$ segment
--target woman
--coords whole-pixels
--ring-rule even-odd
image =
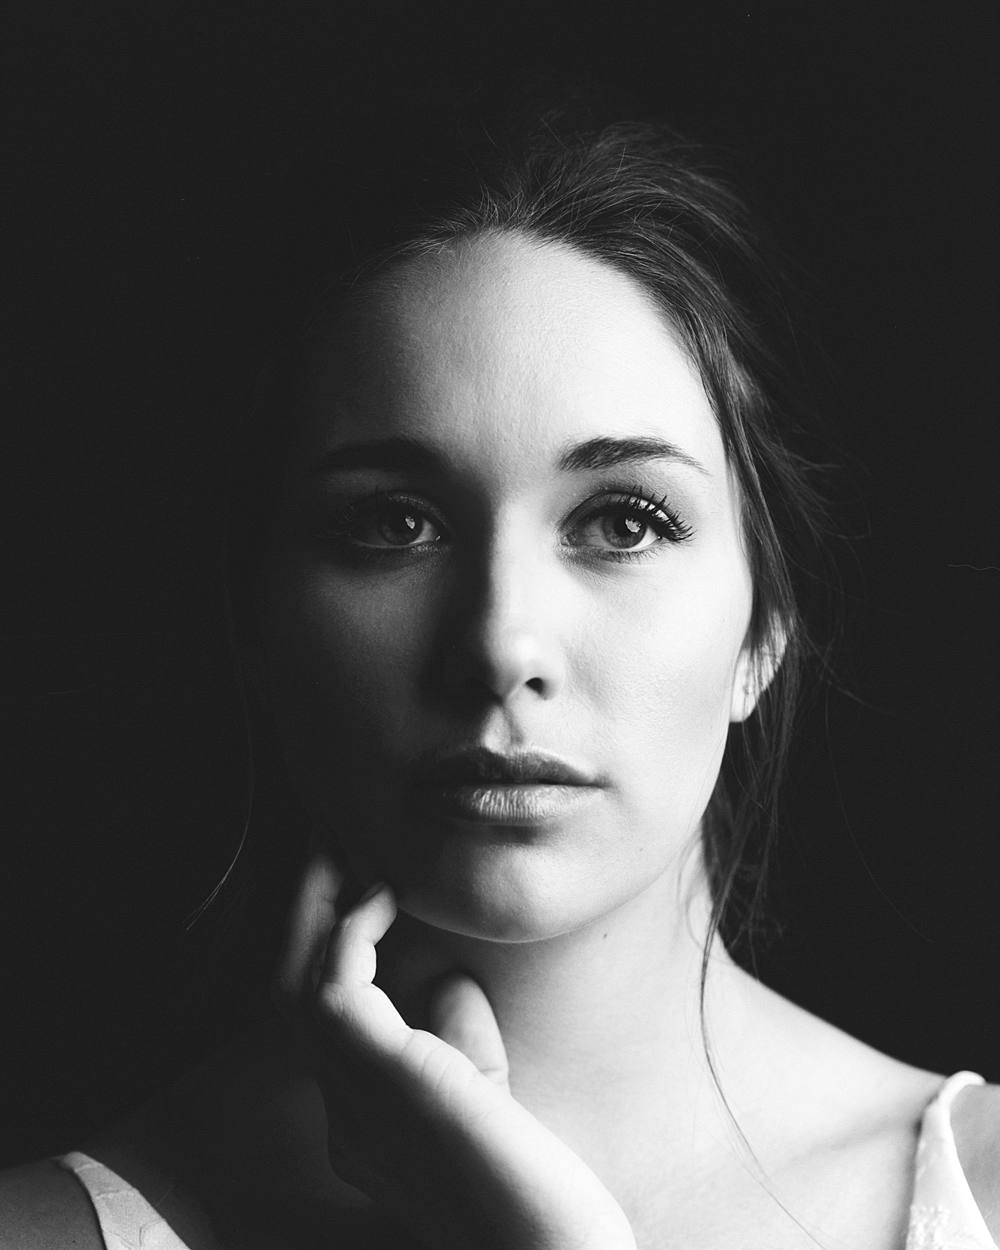
[[[271,484],[260,482],[233,546],[245,665],[275,724],[293,788],[310,818],[314,840],[278,981],[284,1016],[82,1151],[11,1173],[3,1183],[12,1245],[74,1246],[531,1248],[994,1246],[1000,1231],[1000,1094],[964,1074],[949,1082],[881,1055],[771,992],[733,962],[722,939],[751,924],[762,875],[754,821],[772,802],[800,666],[822,654],[804,614],[818,579],[823,514],[809,470],[789,319],[741,202],[697,154],[660,128],[548,126],[490,146],[418,222],[393,203],[364,246],[365,260],[331,288],[269,389]]]

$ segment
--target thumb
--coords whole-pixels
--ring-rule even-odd
[[[497,1086],[509,1093],[509,1071],[506,1051],[493,1010],[482,988],[467,974],[455,972],[446,975],[437,983],[431,996],[429,1007],[430,1028],[440,1038],[466,1055],[481,1073]]]

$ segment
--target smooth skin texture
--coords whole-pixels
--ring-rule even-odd
[[[326,1102],[330,1161],[340,1176],[370,1196],[429,1247],[524,1247],[540,1250],[635,1250],[635,1241],[623,1211],[584,1163],[510,1096],[505,1050],[489,1005],[475,981],[457,973],[435,988],[433,1031],[409,1029],[386,994],[374,984],[377,945],[395,918],[396,906],[390,890],[382,884],[335,921],[311,995],[293,967],[286,965],[283,982],[302,1019],[309,1020],[313,1062]],[[335,865],[317,856],[304,884],[300,915],[324,916],[324,900],[337,896],[341,881]],[[290,951],[306,949],[306,929]]]
[[[649,889],[673,888],[714,784],[731,719],[748,714],[751,658],[744,649],[753,593],[740,533],[738,493],[727,467],[720,433],[698,378],[642,292],[609,268],[559,249],[506,239],[479,241],[389,277],[326,348],[311,383],[306,421],[293,452],[264,591],[264,627],[271,697],[294,776],[319,829],[334,840],[361,882],[384,876],[398,892],[405,912],[435,926],[489,940],[534,941],[591,926]],[[586,808],[520,839],[416,815],[410,787],[428,752],[463,744],[550,750],[597,779],[600,787]],[[615,549],[605,532],[621,522],[614,501],[633,494],[654,506],[662,499],[692,533],[683,542],[659,538],[647,524],[635,549]],[[639,438],[667,441],[690,459],[651,457],[600,470],[558,470],[566,450],[591,441]],[[434,461],[421,469],[359,468],[321,472],[331,453],[401,437],[419,441]],[[411,501],[419,541],[395,548],[379,531],[378,491]],[[344,509],[358,510],[354,544],[334,537]]]
[[[427,1021],[426,995],[442,973],[474,978],[497,1015],[516,1099],[585,1162],[626,1211],[641,1245],[742,1245],[747,1220],[764,1222],[772,1246],[812,1244],[741,1157],[706,1065],[696,1005],[708,900],[696,853],[700,819],[718,773],[729,724],[753,711],[759,667],[746,642],[753,593],[740,527],[740,497],[701,381],[663,319],[628,278],[569,249],[510,237],[480,239],[419,260],[381,280],[321,346],[286,479],[261,595],[268,686],[291,771],[324,846],[360,888],[385,878],[397,893],[401,914],[381,944],[382,986],[412,1024]],[[852,1244],[896,1246],[905,1216],[916,1118],[934,1080],[886,1061],[778,1000],[717,953],[713,957],[707,1016],[727,1094],[779,1196],[803,1222]],[[457,745],[545,749],[596,780],[588,803],[521,831],[422,814],[412,788],[430,754]],[[675,451],[599,468],[576,447],[653,439]],[[846,1170],[829,1143],[860,1136],[863,1143]],[[655,531],[625,498],[671,515]],[[848,1228],[838,1207],[841,1184],[856,1194]],[[401,438],[420,446],[398,457]]]
[[[279,989],[291,1022],[229,1052],[138,1117],[85,1147],[143,1190],[164,1195],[164,1215],[195,1250],[238,1245],[243,1250],[356,1250],[422,1242],[436,1250],[476,1247],[737,1250],[899,1250],[903,1243],[919,1115],[941,1079],[886,1058],[770,992],[712,950],[705,1020],[725,1094],[757,1161],[742,1146],[707,1067],[697,1005],[708,900],[697,852],[700,817],[714,785],[730,723],[750,714],[766,669],[745,645],[752,598],[737,492],[702,384],[666,322],[629,278],[569,249],[510,236],[477,239],[407,263],[367,290],[318,344],[260,581],[262,673],[295,784],[314,821],[316,845],[291,922]],[[417,784],[440,751],[470,745],[553,752],[591,782],[534,822],[493,824],[427,810]],[[391,887],[358,901],[379,880]]]

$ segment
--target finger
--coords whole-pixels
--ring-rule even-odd
[[[430,1026],[436,1035],[466,1055],[484,1076],[509,1093],[509,1069],[506,1051],[495,1015],[484,992],[477,982],[464,973],[456,972],[448,975],[439,982],[430,1000]]]
[[[328,853],[320,848],[312,854],[304,872],[296,899],[290,912],[285,947],[273,980],[272,996],[279,1009],[293,1012],[300,1006],[303,994],[315,988],[325,951],[327,937],[335,922],[337,901],[344,883],[343,874]]]
[[[341,1062],[359,1061],[362,1069],[392,1058],[399,1053],[412,1033],[389,998],[373,982],[376,970],[376,946],[395,919],[397,908],[392,890],[384,883],[372,888],[359,903],[338,921],[330,935],[322,973],[313,1002],[312,1015],[327,1042],[334,1045]]]
[[[395,918],[397,909],[393,891],[383,882],[372,888],[355,907],[340,919],[331,932],[322,971],[322,983],[326,986],[333,984],[344,988],[372,984],[376,970],[376,945],[386,933]]]

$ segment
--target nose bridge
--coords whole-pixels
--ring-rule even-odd
[[[483,558],[482,609],[486,626],[502,636],[510,632],[530,631],[541,606],[536,600],[540,572],[537,546],[518,534],[516,524],[512,522],[495,526],[486,543]]]
[[[524,687],[544,697],[552,697],[562,684],[564,664],[557,623],[552,572],[539,536],[512,518],[499,519],[484,538],[482,548],[470,557],[466,588],[469,600],[465,606],[465,636],[460,645],[475,680],[488,687],[496,698],[505,699]]]

